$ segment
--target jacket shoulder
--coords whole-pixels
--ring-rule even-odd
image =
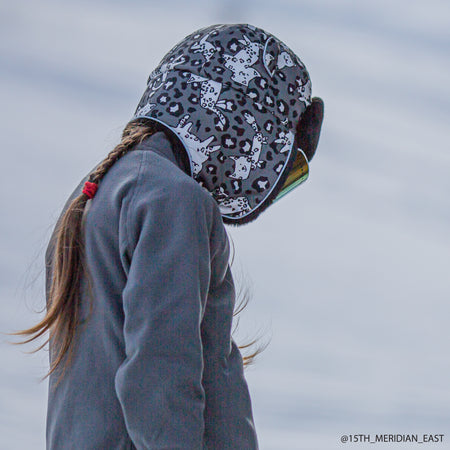
[[[135,196],[141,198],[141,202],[154,198],[162,201],[169,200],[175,204],[183,203],[189,205],[194,208],[205,208],[212,213],[215,208],[218,212],[218,206],[211,194],[196,181],[177,166],[167,159],[153,152],[145,151],[136,151],[142,154],[142,163],[139,171]]]

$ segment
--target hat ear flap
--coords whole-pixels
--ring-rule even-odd
[[[324,104],[322,99],[318,97],[313,97],[310,105],[309,105],[301,116],[297,129],[297,144],[304,152],[309,162],[313,158],[318,144],[324,113]]]

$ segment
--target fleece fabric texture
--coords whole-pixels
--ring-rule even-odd
[[[242,356],[231,336],[232,315],[235,299],[235,290],[229,266],[229,243],[218,205],[208,192],[182,170],[164,133],[159,132],[144,141],[114,164],[102,181],[84,216],[84,226],[86,259],[92,282],[91,292],[84,277],[82,283],[81,312],[86,321],[80,329],[71,365],[58,385],[56,375],[50,376],[47,424],[47,448],[52,450],[177,449],[258,449],[248,388],[243,372]],[[47,267],[46,289],[50,286],[54,240],[53,234],[46,253]],[[66,205],[81,192],[86,177],[75,190]]]

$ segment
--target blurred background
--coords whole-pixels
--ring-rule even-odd
[[[325,100],[325,123],[308,182],[273,206],[255,222],[241,228],[228,228],[235,247],[234,274],[239,285],[251,288],[251,301],[240,317],[236,340],[242,344],[260,335],[260,343],[271,342],[246,374],[253,401],[254,414],[261,450],[373,448],[370,444],[341,444],[341,434],[444,434],[444,444],[423,444],[421,448],[449,448],[450,436],[450,276],[450,129],[450,3],[443,0],[314,1],[298,0],[158,1],[130,0],[24,1],[0,1],[0,125],[2,158],[0,244],[0,331],[6,332],[33,325],[44,305],[43,264],[47,241],[64,202],[83,176],[113,148],[143,93],[148,75],[170,48],[193,30],[215,23],[245,22],[264,28],[286,42],[306,64],[312,78],[313,94]],[[47,353],[24,355],[25,348],[12,347],[2,335],[0,343],[0,448],[6,450],[45,449],[46,382],[38,382],[47,370]],[[414,448],[417,444],[390,444],[389,448]]]

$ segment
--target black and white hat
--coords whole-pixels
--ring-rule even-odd
[[[311,82],[304,64],[286,45],[269,33],[248,24],[212,25],[197,31],[185,38],[170,51],[148,78],[147,87],[132,119],[149,118],[165,125],[180,139],[188,154],[192,177],[210,192],[219,204],[224,222],[237,224],[249,222],[258,216],[280,193],[299,154],[303,173],[307,177],[307,160],[296,141],[296,129],[302,115],[311,103]]]

